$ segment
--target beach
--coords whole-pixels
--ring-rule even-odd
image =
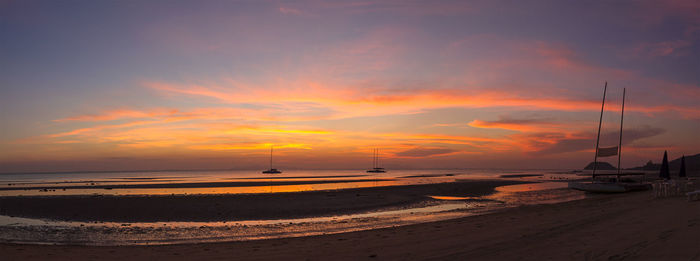
[[[87,246],[0,244],[0,250],[7,260],[58,260],[81,259],[104,260],[176,260],[209,259],[264,260],[367,260],[378,259],[389,260],[406,259],[429,260],[566,260],[693,260],[700,257],[700,201],[690,202],[680,197],[655,199],[652,193],[648,191],[625,194],[595,195],[586,199],[555,204],[527,205],[498,212],[436,222],[355,232],[304,237],[219,243],[185,244],[157,246],[113,246],[101,247]]]
[[[412,1],[383,0],[365,1],[290,0],[240,1],[102,1],[0,0],[0,105],[0,260],[539,260],[700,260],[700,73],[700,0],[588,1]]]
[[[478,197],[493,193],[495,187],[528,183],[524,181],[512,180],[465,180],[453,182],[396,186],[386,186],[333,190],[326,190],[274,193],[236,194],[158,195],[129,195],[123,196],[101,195],[88,195],[14,196],[0,197],[0,215],[68,221],[156,222],[161,221],[226,221],[295,218],[348,214],[383,209],[405,208],[429,203],[427,195]],[[191,186],[191,183],[181,184],[142,184],[141,187],[184,186]],[[205,183],[206,187],[215,184],[224,187],[231,186],[230,183]],[[268,186],[278,185],[278,182],[269,182]],[[305,182],[313,183],[320,181],[313,180]]]

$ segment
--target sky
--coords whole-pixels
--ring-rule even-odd
[[[606,105],[602,123],[601,147],[616,146],[619,141],[622,92],[626,88],[622,157],[623,168],[642,165],[649,160],[660,161],[665,149],[671,158],[700,153],[700,2],[693,0],[649,1],[155,1],[0,1],[0,172],[84,171],[93,170],[252,169],[267,169],[270,146],[275,148],[275,167],[285,169],[371,168],[373,149],[380,148],[380,165],[389,168],[581,168],[593,160],[603,89],[607,81]],[[617,166],[617,158],[605,158]]]

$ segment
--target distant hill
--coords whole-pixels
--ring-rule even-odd
[[[597,170],[615,170],[618,169],[610,164],[611,163],[606,162],[597,162]],[[595,162],[591,162],[583,169],[586,170],[592,170],[595,164],[593,163]]]
[[[695,154],[697,155],[685,156],[686,162],[686,167],[687,171],[700,171],[700,154]],[[631,168],[629,169],[636,170],[660,170],[661,164],[659,163],[654,163],[650,160],[646,165],[638,167]],[[669,163],[669,167],[671,171],[677,171],[680,169],[681,157],[670,161]]]
[[[650,159],[645,165],[640,167],[628,168],[630,170],[640,170],[649,171],[660,170],[661,166],[661,164],[659,164],[653,163]]]
[[[695,154],[697,155],[687,156],[685,157],[686,169],[689,171],[696,171],[700,170],[700,154]],[[681,158],[679,158],[669,162],[669,166],[671,170],[675,170],[676,171],[680,168]]]

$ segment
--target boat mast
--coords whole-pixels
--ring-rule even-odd
[[[375,168],[379,168],[378,161],[379,156],[377,155],[379,155],[378,148],[376,150],[376,156],[375,161],[376,163]]]
[[[272,169],[272,165],[273,159],[272,160],[273,154],[273,147],[271,144],[270,157],[270,169]]]
[[[626,90],[627,89],[623,88],[623,96],[621,114],[620,133],[618,157],[618,174],[617,178],[618,182],[620,180],[621,168],[621,160],[622,140],[623,122],[624,116],[624,112],[625,98]]]
[[[602,102],[601,111],[599,125],[596,143],[595,151],[594,164],[593,168],[592,179],[595,179],[595,173],[597,169],[597,161],[599,145],[600,135],[602,124],[602,118],[603,116],[605,99],[607,87],[607,81],[605,82],[604,93]]]
[[[376,168],[377,166],[377,156],[378,152],[377,150],[379,149],[375,148],[374,150],[373,157],[373,168],[377,169]]]

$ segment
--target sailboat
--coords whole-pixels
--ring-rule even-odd
[[[373,164],[373,168],[369,170],[365,171],[368,173],[385,173],[386,171],[384,168],[378,167],[378,149],[375,149],[374,151]]]
[[[270,169],[261,172],[264,174],[279,174],[283,172],[274,168],[272,168],[272,162],[273,156],[272,158],[273,152],[273,146],[271,146],[270,151]]]
[[[604,109],[605,100],[607,89],[607,81],[605,84],[602,104],[598,131],[595,152],[593,170],[591,177],[591,182],[569,182],[567,187],[577,190],[598,193],[616,193],[649,189],[650,185],[641,182],[639,183],[622,182],[621,176],[638,175],[644,175],[640,173],[622,173],[621,162],[622,136],[624,113],[625,98],[626,90],[623,88],[623,94],[621,114],[619,144],[615,147],[600,148],[600,134]],[[597,174],[598,160],[599,157],[607,157],[618,155],[617,174]],[[596,177],[603,177],[605,176],[614,176],[614,178],[610,178],[603,180],[597,180]]]

